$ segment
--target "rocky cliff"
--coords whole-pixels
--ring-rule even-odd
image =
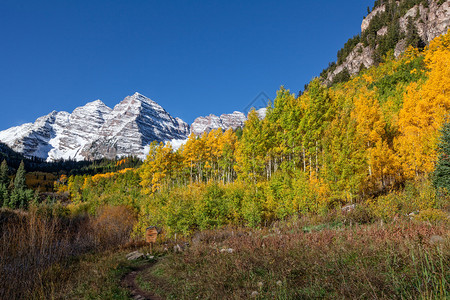
[[[355,74],[363,68],[368,68],[379,62],[381,56],[388,50],[393,50],[396,57],[403,53],[415,37],[412,35],[417,35],[418,44],[412,46],[418,46],[420,43],[427,44],[436,37],[447,32],[450,27],[450,1],[440,1],[436,0],[420,1],[415,5],[411,7],[407,6],[409,2],[403,1],[385,1],[379,6],[374,8],[363,20],[361,26],[361,34],[356,37],[359,40],[345,56],[345,59],[332,64],[322,74],[325,83],[330,84],[336,81],[340,77],[346,78],[346,76],[342,76],[344,73],[350,75]],[[401,13],[400,17],[395,15]],[[406,9],[406,13],[402,11]]]

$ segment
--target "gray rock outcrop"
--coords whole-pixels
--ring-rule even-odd
[[[417,32],[421,39],[427,44],[437,36],[447,33],[450,27],[450,1],[441,2],[436,0],[428,0],[428,7],[424,7],[422,4],[416,5],[408,10],[399,20],[400,31],[406,34],[409,17],[413,20]],[[374,57],[375,49],[368,46],[364,47],[363,43],[358,43],[341,64],[338,65],[333,71],[328,73],[324,82],[328,84],[332,83],[334,78],[340,73],[346,70],[352,75],[358,73],[362,65],[366,68],[373,66],[375,62]],[[363,19],[361,26],[362,33],[369,27],[370,23],[375,16],[386,11],[385,5],[381,5],[373,10],[370,14]],[[408,46],[406,39],[401,39],[397,44],[394,50],[395,57],[397,57],[405,51]],[[387,25],[377,31],[377,36],[384,36],[388,31]]]

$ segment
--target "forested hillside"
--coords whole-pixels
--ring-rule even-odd
[[[439,193],[430,182],[438,156],[437,146],[450,106],[450,33],[434,39],[424,51],[411,47],[397,60],[392,56],[385,57],[385,62],[362,72],[348,81],[328,88],[317,79],[312,80],[303,94],[298,97],[282,86],[273,102],[269,104],[266,119],[260,120],[254,110],[250,112],[244,129],[239,132],[215,130],[198,138],[192,135],[184,146],[174,152],[170,145],[153,143],[144,164],[139,169],[126,169],[119,172],[93,176],[70,176],[65,184],[58,185],[59,191],[69,191],[73,203],[70,208],[93,210],[103,204],[128,204],[139,213],[139,224],[136,228],[136,233],[150,224],[162,225],[171,233],[181,232],[188,233],[200,228],[213,228],[228,224],[244,224],[255,226],[290,216],[307,213],[322,214],[336,207],[352,203],[364,204],[368,215],[388,219],[418,211],[425,217],[446,218],[444,210],[449,208],[445,191]]]
[[[404,0],[400,1],[386,0],[375,1],[373,8],[367,7],[367,15],[363,20],[361,26],[361,32],[348,40],[343,47],[337,53],[337,60],[329,64],[327,68],[323,70],[320,77],[328,85],[349,80],[351,76],[364,69],[383,62],[389,52],[397,57],[406,50],[409,45],[422,50],[433,38],[447,32],[450,13],[448,1],[434,0]]]

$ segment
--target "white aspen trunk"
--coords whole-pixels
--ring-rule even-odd
[[[302,145],[303,160],[303,171],[306,172],[306,159],[305,150],[303,146]]]

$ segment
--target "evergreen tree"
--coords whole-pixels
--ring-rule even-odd
[[[441,130],[441,134],[440,142],[438,146],[438,150],[439,156],[437,164],[435,169],[433,173],[433,183],[436,188],[444,188],[450,191],[450,123],[448,122],[443,125]]]
[[[332,85],[343,82],[346,82],[350,80],[351,76],[347,68],[344,69],[344,70],[337,74],[336,74],[334,78],[333,77]]]
[[[9,197],[8,190],[6,185],[2,183],[0,183],[0,207],[7,207],[9,203]]]
[[[26,183],[25,176],[26,170],[25,172],[24,162],[22,161],[17,171],[14,181],[14,189],[17,190],[22,190],[26,189]]]
[[[7,189],[9,181],[8,172],[8,166],[6,160],[3,160],[3,161],[0,167],[0,207],[7,207],[9,203],[9,196],[8,189]]]
[[[419,34],[413,19],[410,17],[408,17],[408,21],[407,25],[406,36],[407,44],[412,46],[416,48],[422,49],[425,47],[425,43],[422,40]]]
[[[13,190],[9,196],[9,200],[7,204],[5,204],[5,206],[10,208],[14,209],[18,207],[19,198],[18,193],[18,192],[19,191]]]
[[[13,209],[17,209],[18,208],[23,209],[27,209],[29,202],[33,200],[34,196],[33,190],[27,189],[25,175],[26,173],[23,160],[20,164],[13,182],[14,187],[11,192],[8,200],[4,200],[4,205]]]
[[[6,160],[3,160],[3,161],[0,167],[0,184],[8,185],[7,184],[9,183],[8,170],[9,170],[8,167]]]

